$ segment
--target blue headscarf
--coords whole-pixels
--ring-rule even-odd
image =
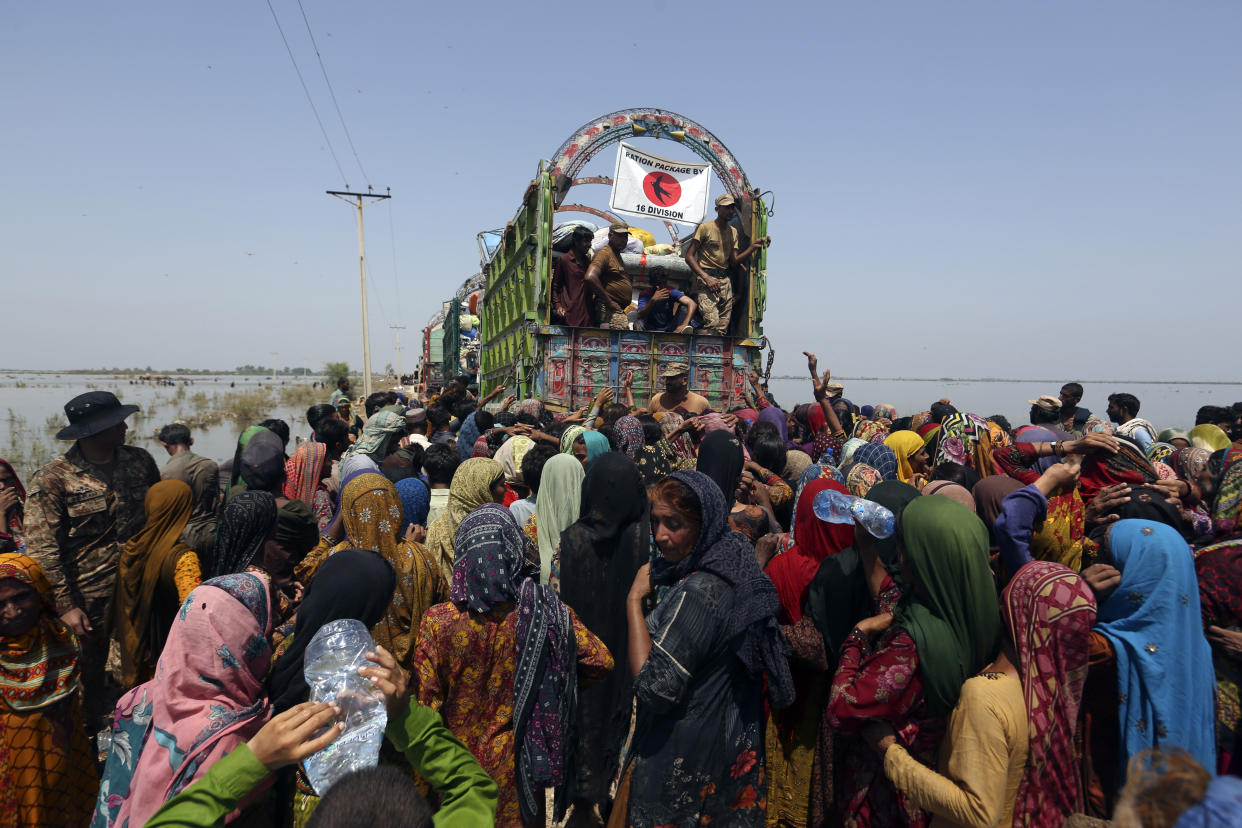
[[[587,451],[587,469],[589,470],[590,467],[597,458],[611,450],[610,444],[607,438],[600,432],[591,430],[587,430],[580,435],[586,445]]]
[[[395,487],[401,500],[407,525],[414,524],[425,526],[430,504],[430,496],[428,488],[419,478],[406,478],[396,482]]]
[[[475,411],[466,417],[457,433],[457,445],[461,460],[464,461],[471,458],[474,444],[481,434],[475,420]]]
[[[1120,703],[1119,718],[1122,740],[1118,766],[1123,779],[1129,758],[1148,748],[1182,747],[1209,772],[1216,768],[1214,695],[1216,683],[1211,651],[1202,631],[1198,582],[1192,556],[1185,540],[1175,529],[1156,521],[1127,519],[1114,524],[1109,535],[1109,548],[1122,577],[1117,589],[1099,607],[1095,630],[1108,638],[1116,653]]]
[[[895,453],[892,448],[882,443],[868,443],[854,450],[851,458],[852,462],[868,465],[877,470],[881,475],[882,480],[888,481],[898,479],[898,463]]]
[[[1173,828],[1228,828],[1242,824],[1242,779],[1231,776],[1220,776],[1212,780],[1203,799],[1182,813]]]

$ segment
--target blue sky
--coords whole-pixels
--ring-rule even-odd
[[[360,363],[356,244],[352,210],[324,190],[391,186],[395,198],[366,211],[374,365],[395,361],[390,324],[407,324],[407,344],[455,285],[479,268],[475,234],[510,219],[532,173],[578,126],[604,113],[636,105],[669,108],[699,121],[725,140],[756,186],[775,191],[767,327],[775,336],[778,373],[802,373],[801,350],[812,349],[840,375],[1237,379],[1230,354],[1236,328],[1229,315],[1242,294],[1242,5],[1232,2],[673,4],[303,3],[367,178],[350,152],[295,2],[272,0],[346,177],[341,180],[265,3],[122,3],[8,3],[0,15],[0,97],[7,124],[0,137],[8,194],[0,235],[9,345],[0,365],[14,369],[139,365],[227,368],[244,363]],[[681,146],[648,140],[637,145],[675,158]],[[574,198],[606,206],[606,190],[592,187]],[[610,173],[612,148],[593,162]]]

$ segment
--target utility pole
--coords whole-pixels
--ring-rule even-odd
[[[396,331],[396,370],[399,388],[402,383],[402,347],[400,341],[400,332],[406,329],[406,325],[390,325],[389,327]]]
[[[364,234],[363,229],[363,208],[365,204],[390,198],[390,188],[386,188],[388,194],[373,194],[368,186],[367,194],[344,191],[326,191],[327,193],[350,203],[356,207],[360,274],[363,354],[363,387],[364,397],[372,394],[372,380],[370,360],[369,325],[367,300]],[[371,199],[366,203],[363,199]]]

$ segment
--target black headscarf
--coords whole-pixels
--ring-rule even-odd
[[[265,428],[250,439],[241,454],[240,478],[249,490],[274,491],[285,478],[285,464],[284,445],[279,436]]]
[[[218,524],[212,578],[243,572],[253,561],[271,532],[277,520],[277,510],[274,497],[269,491],[247,490],[237,494],[224,505]]]
[[[723,430],[718,430],[707,434],[699,444],[696,470],[704,474],[717,484],[725,499],[725,514],[732,510],[736,491],[744,466],[744,456],[741,442],[733,433]]]
[[[830,671],[835,669],[837,655],[845,639],[858,622],[874,614],[873,604],[859,552],[853,545],[839,553],[825,558],[809,587],[806,600],[806,613],[823,637]],[[914,487],[899,481],[882,481],[869,490],[867,499],[886,507],[899,519],[906,506],[921,496]],[[895,537],[876,540],[877,556],[891,575],[898,564]]]
[[[298,610],[292,642],[287,651],[276,660],[268,681],[269,693],[275,712],[280,713],[305,700],[310,690],[304,677],[304,655],[306,647],[322,626],[333,621],[344,619],[358,619],[369,629],[379,622],[386,612],[396,587],[396,576],[392,566],[382,556],[368,550],[349,549],[339,551],[327,558],[312,581]]]
[[[1161,490],[1146,485],[1131,485],[1128,501],[1113,507],[1112,513],[1119,515],[1120,520],[1134,519],[1151,521],[1165,524],[1177,530],[1183,538],[1189,540],[1192,533],[1191,528],[1182,517],[1179,509],[1167,502],[1168,494]],[[1108,550],[1108,531],[1112,523],[1098,525],[1091,530],[1089,537],[1098,544],[1101,553],[1107,560],[1112,558]]]
[[[615,654],[625,653],[627,644],[626,596],[637,570],[648,560],[650,534],[646,493],[642,475],[626,454],[611,451],[599,457],[586,473],[582,486],[580,518],[562,533],[560,541],[561,598],[577,613],[583,623]],[[570,740],[575,755],[568,765],[571,769],[570,789],[572,798],[594,802],[605,802],[629,726],[633,684],[628,669],[618,668],[599,684],[580,692]]]
[[[724,580],[733,590],[732,620],[729,633],[730,644],[738,658],[752,675],[766,674],[769,699],[774,707],[787,708],[794,700],[794,689],[788,661],[789,651],[777,620],[780,605],[775,586],[759,567],[752,545],[741,535],[730,530],[727,523],[728,512],[721,489],[706,475],[697,471],[678,471],[671,476],[690,487],[699,500],[701,525],[699,537],[692,553],[674,564],[658,556],[651,566],[650,577],[653,585],[672,585],[696,571],[708,572]]]

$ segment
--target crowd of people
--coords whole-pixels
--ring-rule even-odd
[[[7,825],[176,825],[701,826],[1209,826],[1242,824],[1242,407],[1202,407],[1192,423],[1150,424],[1130,393],[1111,394],[1103,418],[1082,407],[1081,384],[1030,401],[1028,424],[966,412],[944,398],[917,412],[854,403],[808,353],[812,402],[783,407],[753,374],[742,404],[721,412],[690,390],[685,365],[665,366],[663,392],[636,402],[628,375],[581,411],[554,415],[539,399],[475,395],[463,377],[425,401],[389,391],[352,401],[347,381],[307,414],[305,435],[276,419],[248,426],[224,463],[195,455],[189,428],[173,423],[159,433],[168,461],[126,444],[125,418],[136,409],[95,391],[66,404],[68,450],[24,482],[0,461],[0,823]],[[379,762],[317,792],[302,763],[343,734],[340,707],[314,699],[303,671],[307,646],[323,627],[344,618],[362,621],[377,644],[361,671],[385,698],[389,718]],[[823,503],[866,504],[890,523],[821,519]]]

